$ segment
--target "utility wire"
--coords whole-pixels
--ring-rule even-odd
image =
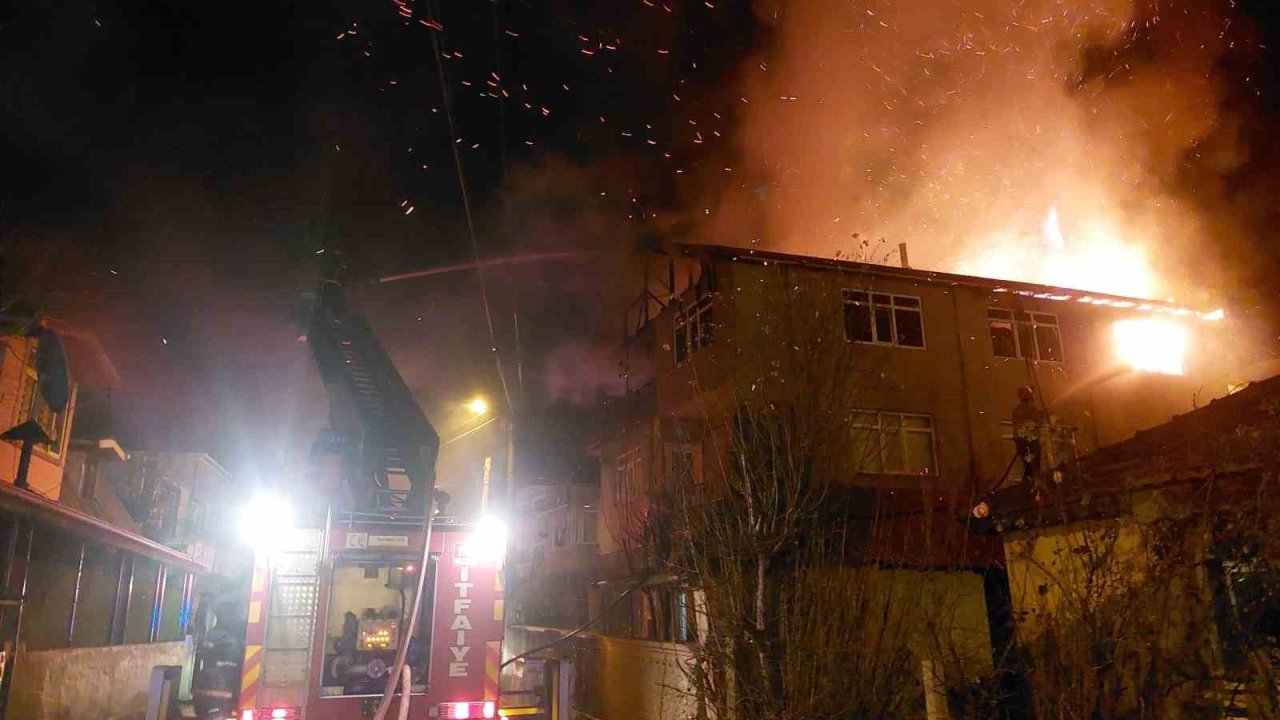
[[[442,97],[442,101],[450,134],[450,144],[455,164],[466,221],[473,259],[476,263],[480,263],[480,251],[459,147],[460,141],[450,95],[447,74],[439,46],[438,33],[431,32],[432,45]],[[508,411],[512,411],[512,401],[496,340],[496,336],[483,268],[476,268],[480,292],[484,308],[491,349],[494,355],[497,372],[501,383]],[[432,3],[433,16],[438,20],[441,16],[438,3]]]

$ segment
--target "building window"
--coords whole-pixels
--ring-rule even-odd
[[[88,500],[94,499],[96,495],[96,490],[99,468],[98,460],[92,460],[86,457],[82,462],[81,467],[82,467],[79,482],[78,492],[81,498]]]
[[[40,391],[35,362],[38,340],[30,338],[27,343],[26,356],[24,360],[18,402],[17,425],[30,420],[35,420],[51,439],[52,443],[36,445],[40,450],[56,457],[61,455],[62,439],[66,421],[66,413],[53,410],[48,404]]]
[[[712,298],[710,292],[705,292],[699,289],[694,304],[679,309],[676,314],[675,325],[674,351],[677,364],[685,362],[691,354],[710,345],[713,339],[713,325]]]
[[[205,529],[205,507],[203,502],[198,500],[193,499],[189,501],[188,512],[188,519],[186,533],[188,539],[194,539],[203,536]]]
[[[1055,468],[1061,465],[1075,461],[1078,455],[1076,437],[1076,427],[1054,423],[1041,426],[1042,451],[1044,455],[1043,462],[1044,467]],[[1013,423],[1009,420],[1001,421],[1001,437],[1012,445],[1014,438]],[[1047,444],[1043,442],[1046,437],[1050,440]]]
[[[852,423],[856,461],[863,472],[874,473],[920,475],[936,475],[937,471],[934,434],[932,418],[926,415],[871,411],[855,411]]]
[[[640,465],[641,457],[639,447],[623,452],[617,460],[614,484],[614,504],[620,507],[626,504],[638,486],[640,475]]]
[[[581,516],[581,543],[595,545],[598,541],[598,529],[597,525],[598,519],[596,510],[583,510]]]
[[[987,312],[993,352],[997,357],[1020,358],[1061,363],[1063,356],[1060,328],[1057,316],[1049,313],[1015,311],[999,308],[989,308]]]
[[[695,641],[696,637],[694,630],[695,624],[693,616],[692,597],[691,591],[684,589],[674,591],[674,608],[673,615],[674,619],[673,638],[676,643],[690,643]]]
[[[859,290],[846,290],[842,292],[844,309],[844,322],[846,339],[855,342],[921,348],[925,347],[921,301],[915,297],[877,293]]]
[[[556,547],[564,547],[568,541],[567,512],[564,508],[553,512],[551,521],[553,530],[552,537],[552,544]]]
[[[687,488],[700,485],[702,480],[701,466],[698,446],[694,444],[680,443],[667,443],[665,447],[666,457],[666,478],[672,487],[682,487]]]

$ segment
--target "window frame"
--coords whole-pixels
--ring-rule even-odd
[[[846,341],[858,344],[921,350],[928,349],[922,298],[918,296],[856,288],[841,288],[842,328]],[[850,336],[847,319],[848,309],[850,305],[863,305],[869,309],[871,340],[860,340]],[[898,311],[915,313],[919,316],[921,345],[901,344],[898,328]],[[878,338],[875,317],[876,307],[887,307],[889,310],[891,338],[887,341]],[[889,300],[888,306],[875,300],[877,295],[887,296]],[[914,306],[908,304],[898,305],[899,299],[914,302]],[[852,298],[857,295],[862,295],[862,301]]]
[[[1063,341],[1061,319],[1057,314],[1035,310],[1017,310],[1003,307],[987,306],[988,333],[993,357],[1003,359],[1029,359],[1033,361],[1060,365],[1066,363],[1065,345]],[[992,322],[997,320],[1010,323],[1013,329],[1014,355],[1010,356],[997,353],[991,331]],[[1051,328],[1056,334],[1060,358],[1055,360],[1042,357],[1039,336],[1037,330],[1041,328]],[[1021,332],[1024,327],[1030,329],[1030,334],[1033,344],[1034,355],[1028,355],[1023,352]],[[993,313],[1001,313],[1006,317],[993,317]],[[1020,319],[1019,314],[1026,316],[1026,320]]]
[[[53,410],[44,399],[39,383],[39,379],[35,364],[38,345],[38,339],[28,337],[19,375],[16,425],[34,419],[49,435],[53,442],[49,444],[35,444],[34,451],[59,463],[63,460],[63,450],[67,432],[67,423],[70,407],[57,411]],[[45,412],[49,413],[52,419],[47,424],[41,420],[40,415]]]
[[[599,539],[598,519],[599,515],[598,510],[594,508],[584,508],[579,511],[579,544],[584,545],[598,545]],[[590,529],[590,539],[588,539],[588,529]]]
[[[862,429],[875,431],[879,453],[879,470],[859,470],[859,474],[887,475],[907,477],[938,477],[940,473],[940,464],[935,423],[932,414],[859,408],[853,410],[850,422],[850,430]],[[909,454],[907,440],[907,434],[928,435],[930,442],[930,450],[933,466],[927,468],[927,472],[914,472],[906,469]],[[897,437],[904,470],[886,470],[885,416],[897,418]],[[904,422],[905,418],[922,419],[928,422],[927,432],[919,428],[908,428]],[[876,416],[876,426],[859,424],[856,418],[860,414],[872,415]]]
[[[703,481],[703,475],[701,445],[696,443],[674,442],[664,443],[664,478],[667,483],[675,482],[676,478],[676,461],[683,456],[687,458],[690,474],[691,487],[696,488],[702,487]]]
[[[616,506],[620,508],[628,504],[634,495],[635,490],[632,486],[640,477],[642,473],[642,455],[640,446],[635,446],[619,454],[616,458],[613,491],[613,498]]]
[[[673,356],[676,365],[681,365],[689,361],[695,353],[714,344],[714,320],[712,296],[709,291],[703,292],[699,291],[692,304],[683,304],[676,310],[673,328]]]

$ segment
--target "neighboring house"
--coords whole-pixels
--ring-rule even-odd
[[[19,443],[0,440],[0,629],[0,718],[142,716],[153,666],[182,665],[191,658],[191,646],[184,638],[191,608],[194,577],[209,568],[188,555],[140,535],[113,493],[99,480],[103,468],[123,462],[125,454],[113,440],[73,440],[78,399],[88,393],[108,393],[120,380],[93,332],[51,319],[40,322],[62,337],[72,383],[69,404],[55,413],[43,399],[36,364],[37,340],[23,331],[0,337],[4,357],[0,364],[0,416],[7,428],[34,419],[54,442],[34,448],[26,488],[16,487]]]
[[[1126,440],[1095,451],[1064,468],[1059,482],[1038,488],[1018,484],[995,493],[985,508],[1004,543],[1019,642],[1027,651],[1033,692],[1041,717],[1073,716],[1085,706],[1106,717],[1130,716],[1140,705],[1155,717],[1276,717],[1280,712],[1280,501],[1274,493],[1280,474],[1280,380],[1280,375],[1248,386]],[[1072,667],[1085,658],[1089,667]]]
[[[85,439],[73,437],[68,444],[64,475],[60,495],[60,502],[106,521],[118,527],[141,535],[141,528],[120,499],[108,478],[111,472],[111,466],[126,463],[130,456],[113,438]]]
[[[144,534],[152,539],[201,559],[214,567],[216,573],[233,575],[249,569],[242,562],[225,565],[218,557],[218,548],[229,548],[234,541],[234,512],[244,500],[244,493],[228,471],[207,454],[195,452],[135,451],[129,455],[127,462],[110,466],[106,477]],[[233,560],[244,560],[237,555]]]
[[[904,268],[714,246],[681,246],[644,274],[668,279],[633,306],[618,356],[630,383],[629,393],[609,406],[595,450],[601,462],[600,575],[591,601],[592,615],[603,614],[603,636],[584,644],[576,659],[581,688],[575,708],[594,719],[654,718],[689,704],[678,667],[699,635],[695,615],[700,589],[684,587],[680,578],[644,577],[646,543],[662,533],[651,513],[655,497],[676,487],[709,488],[734,462],[730,432],[742,404],[759,382],[800,388],[804,373],[777,348],[780,338],[830,348],[859,376],[834,422],[848,431],[839,442],[857,450],[856,464],[838,476],[822,478],[835,505],[871,511],[878,521],[861,529],[862,554],[849,562],[884,568],[901,590],[949,604],[973,673],[986,672],[1008,644],[1008,630],[988,606],[999,565],[999,546],[971,536],[964,521],[974,502],[1021,468],[1015,467],[1011,413],[1019,386],[1031,386],[1049,419],[1042,427],[1045,449],[1056,465],[1094,448],[1114,443],[1227,389],[1227,376],[1214,365],[1227,354],[1218,343],[1222,315],[1159,302]],[[1117,360],[1116,340],[1129,341],[1128,320],[1175,334],[1157,369],[1141,358],[1128,365]],[[767,368],[744,388],[742,366]],[[800,303],[805,325],[794,324]]]
[[[599,485],[567,484],[522,487],[518,492],[513,514],[515,525],[511,541],[512,553],[508,560],[514,570],[510,585],[507,589],[508,621],[512,625],[565,629],[573,629],[588,619],[588,588],[598,552],[598,523]]]
[[[568,644],[545,651],[538,650],[587,622],[589,587],[594,578],[597,553],[599,486],[581,483],[586,477],[570,482],[524,486],[516,490],[511,514],[512,526],[506,562],[504,655],[509,659],[528,654],[505,667],[501,680],[504,698],[509,705],[553,707],[564,706],[553,699],[561,682],[562,660],[566,669],[570,667],[566,654],[574,649]],[[564,672],[565,684],[571,683],[572,672]]]

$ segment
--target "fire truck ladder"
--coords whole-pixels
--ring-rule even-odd
[[[375,507],[403,507],[412,487],[429,491],[439,442],[438,436],[364,318],[359,315],[321,307],[308,339],[326,384],[342,388],[350,401],[351,418],[334,418],[335,424],[355,424],[338,430],[355,431],[351,439],[357,442],[358,468],[349,468],[348,480],[363,505]]]
[[[287,542],[272,556],[271,577],[263,662],[261,705],[304,705],[309,689],[311,646],[315,628],[323,534],[319,529],[299,529],[292,531]]]

